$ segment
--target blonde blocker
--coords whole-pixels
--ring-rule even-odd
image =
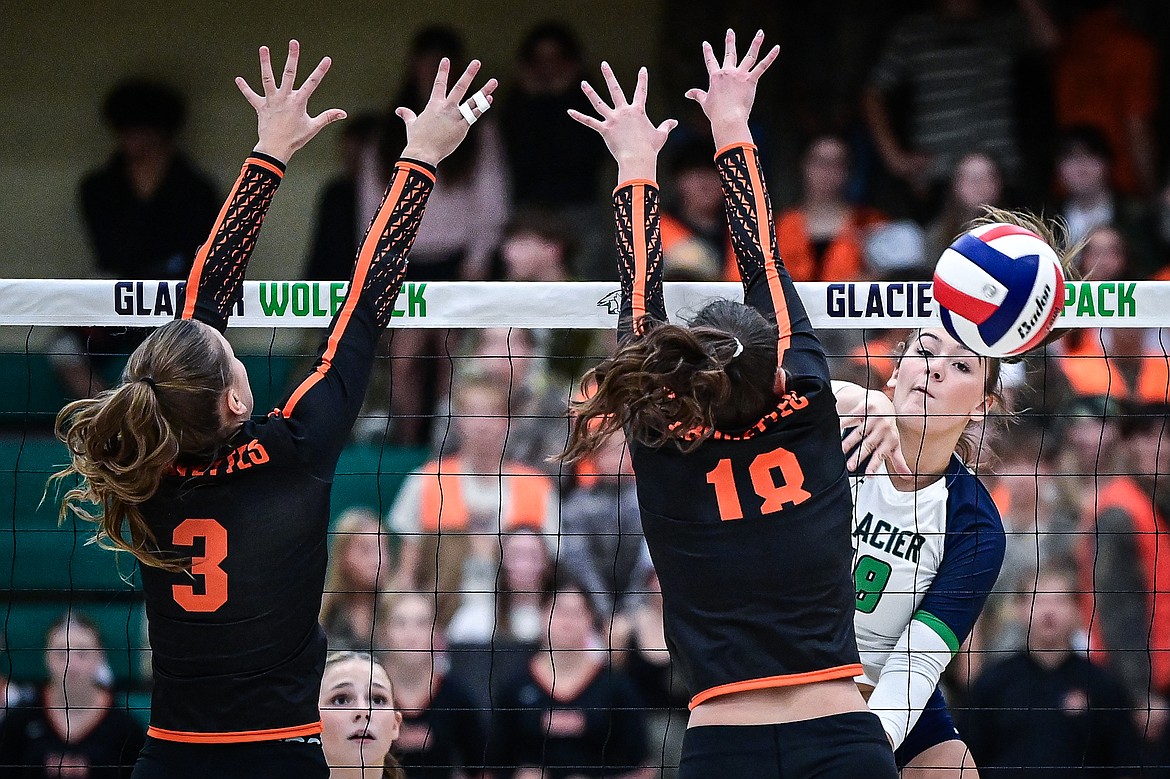
[[[582,385],[597,387],[590,397],[574,405],[572,429],[563,460],[572,463],[590,455],[613,433],[624,428],[627,438],[648,446],[677,445],[683,452],[691,452],[716,431],[744,428],[758,421],[777,400],[774,390],[777,361],[776,329],[757,311],[740,303],[718,299],[701,310],[687,327],[645,319],[643,335],[620,346],[616,354],[586,374]]]
[[[78,475],[82,481],[63,496],[59,518],[63,522],[70,513],[97,526],[93,541],[105,548],[130,552],[143,564],[172,571],[186,570],[188,562],[180,559],[164,559],[158,554],[156,538],[139,507],[153,496],[170,468],[182,458],[213,457],[229,434],[221,421],[220,404],[231,374],[226,353],[208,326],[191,320],[176,320],[155,330],[131,355],[119,386],[66,405],[57,415],[55,433],[69,450],[71,464],[51,477],[50,483]]]
[[[346,650],[335,650],[328,653],[325,666],[327,668],[332,665],[353,660],[375,665],[385,670],[381,663],[376,660],[373,655],[367,652]],[[384,761],[382,779],[407,779],[404,769],[394,756],[388,752]],[[390,692],[392,698],[394,694],[391,683]],[[390,681],[387,673],[387,681]]]

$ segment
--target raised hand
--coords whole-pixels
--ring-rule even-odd
[[[329,109],[314,117],[307,113],[307,102],[331,66],[331,59],[325,56],[299,89],[294,87],[299,57],[299,42],[293,39],[289,43],[289,51],[279,86],[275,81],[268,47],[263,46],[259,49],[263,95],[256,94],[243,77],[237,77],[234,82],[257,113],[259,140],[254,150],[273,156],[286,163],[296,151],[303,147],[327,125],[346,117],[345,110]]]
[[[669,118],[656,127],[649,119],[645,109],[648,77],[646,68],[640,68],[632,101],[628,101],[610,66],[603,61],[601,71],[609,91],[612,108],[587,81],[582,81],[581,88],[601,118],[595,118],[570,109],[568,113],[571,118],[596,131],[601,135],[619,167],[619,181],[627,181],[638,178],[655,179],[657,157],[669,134],[678,124],[676,120]]]
[[[725,38],[725,50],[722,64],[718,61],[710,43],[704,41],[702,48],[710,83],[706,90],[696,88],[686,91],[685,96],[696,101],[710,121],[717,148],[752,140],[747,123],[754,103],[758,81],[779,55],[779,46],[773,46],[761,60],[759,56],[764,37],[763,30],[757,32],[742,60],[737,62],[735,32],[729,28]]]
[[[446,91],[451,62],[444,57],[440,63],[429,100],[421,113],[416,115],[410,108],[400,107],[394,112],[405,122],[407,143],[402,156],[436,165],[455,150],[467,135],[471,125],[459,108],[481,66],[479,60],[472,60],[451,90]],[[497,79],[490,79],[479,91],[488,105],[492,104],[492,94],[498,85]],[[486,109],[474,104],[478,101],[472,99],[465,108],[477,120]]]

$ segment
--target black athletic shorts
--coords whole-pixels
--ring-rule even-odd
[[[196,744],[161,740],[148,736],[132,773],[132,779],[264,779],[328,779],[329,771],[322,748],[320,736],[309,736],[296,739],[225,744]]]
[[[700,726],[687,729],[684,739],[679,779],[711,779],[715,777],[739,777],[759,779],[897,779],[898,775],[891,748],[877,717],[869,712],[852,712],[817,719],[773,725],[745,726]]]

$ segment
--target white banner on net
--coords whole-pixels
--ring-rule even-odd
[[[398,297],[391,326],[437,328],[521,327],[526,328],[612,328],[616,323],[620,294],[617,282],[407,282]],[[178,291],[184,282],[88,280],[0,279],[0,325],[43,326],[155,326],[173,318]],[[849,283],[799,283],[796,287],[817,329],[906,328],[938,324],[930,282],[853,282]],[[1170,327],[1170,282],[1103,281],[1066,283],[1064,307],[1058,327]],[[234,327],[325,328],[344,301],[346,282],[247,281],[231,322]],[[670,316],[684,320],[713,298],[743,299],[739,283],[666,283],[664,292]]]

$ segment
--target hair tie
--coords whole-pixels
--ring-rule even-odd
[[[742,343],[738,338],[733,336],[734,342],[735,340],[736,349],[733,354],[731,360],[741,355],[744,350],[744,347]]]
[[[147,376],[139,379],[139,381],[143,382],[149,386],[152,390],[156,390],[157,386],[155,380],[151,377]]]

